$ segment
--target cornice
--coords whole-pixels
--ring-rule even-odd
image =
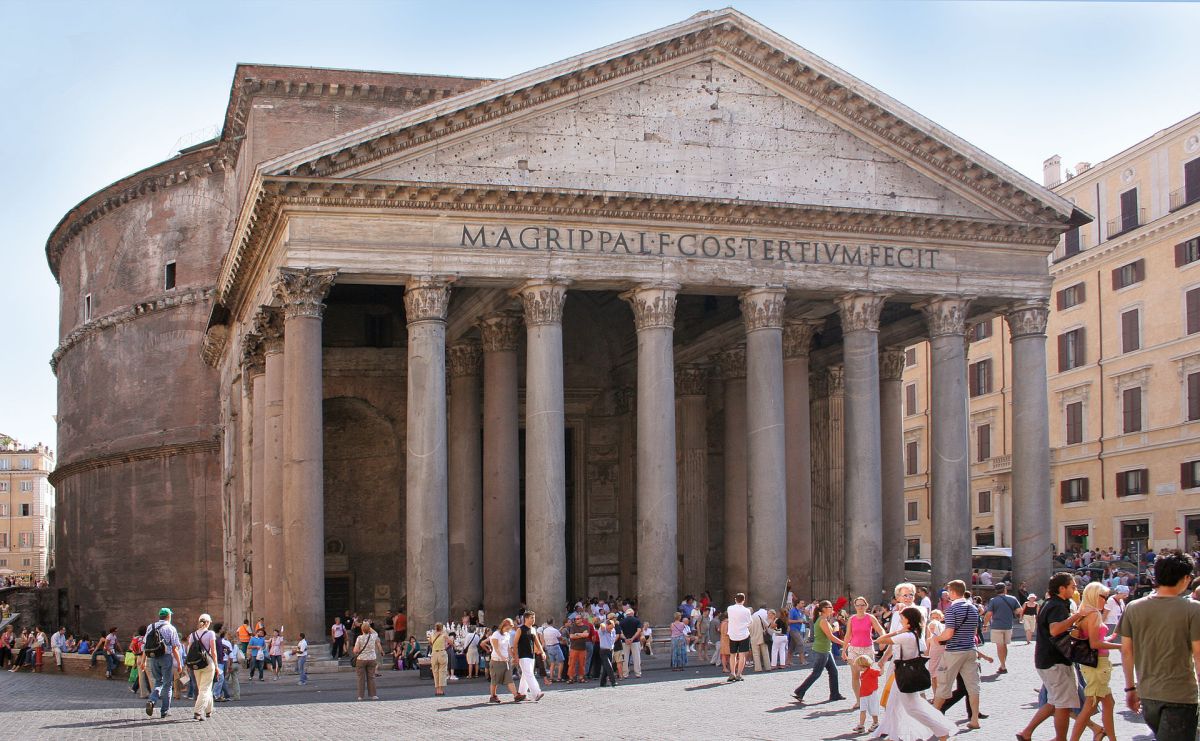
[[[87,322],[68,333],[53,353],[50,360],[52,371],[56,373],[57,366],[65,354],[91,335],[146,316],[212,299],[216,289],[209,287],[170,291]]]
[[[219,451],[220,445],[218,439],[210,439],[141,448],[88,458],[57,467],[48,477],[49,484],[56,487],[66,479],[88,471],[135,462],[187,455],[215,452]]]

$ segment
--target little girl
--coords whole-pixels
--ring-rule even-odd
[[[880,685],[879,681],[881,673],[878,665],[872,662],[868,656],[860,655],[855,661],[860,670],[859,701],[859,721],[857,726],[852,730],[856,733],[861,733],[865,730],[873,731],[878,727],[880,710]],[[871,714],[872,722],[870,729],[865,729],[866,714]]]

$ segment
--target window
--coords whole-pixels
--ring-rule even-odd
[[[1085,351],[1085,328],[1081,327],[1058,336],[1059,373],[1083,366],[1086,362]]]
[[[1079,305],[1085,301],[1085,283],[1078,283],[1063,289],[1057,292],[1057,309],[1064,310]]]
[[[1187,377],[1187,421],[1193,421],[1200,420],[1200,370],[1189,374]]]
[[[1060,496],[1062,504],[1088,501],[1088,478],[1075,478],[1060,481]]]
[[[906,443],[905,453],[906,475],[916,475],[918,472],[918,443],[914,441]]]
[[[918,502],[914,500],[906,502],[906,521],[910,523],[914,523],[918,522],[919,514]]]
[[[991,359],[985,359],[971,365],[969,371],[969,395],[973,397],[991,393],[992,389]]]
[[[1070,230],[1065,233],[1065,246],[1064,257],[1070,257],[1080,252],[1081,245],[1079,228],[1077,227]]]
[[[90,293],[85,295],[83,305],[83,321],[86,322],[92,320],[92,296]]]
[[[1200,237],[1196,237],[1175,245],[1175,265],[1178,267],[1195,262],[1200,260]]]
[[[1145,279],[1145,272],[1144,259],[1140,259],[1117,268],[1112,271],[1112,281],[1114,290],[1121,289],[1140,282]]]
[[[1200,333],[1200,288],[1196,288],[1188,291],[1185,295],[1186,318],[1185,316],[1186,335]]]
[[[1065,408],[1066,426],[1066,444],[1070,445],[1082,443],[1083,439],[1083,401],[1078,401],[1067,404]]]
[[[1140,340],[1140,309],[1132,309],[1121,313],[1122,352],[1127,353],[1140,349],[1141,345]]]
[[[1139,386],[1122,390],[1122,426],[1123,434],[1142,431],[1142,390]]]
[[[1143,468],[1116,473],[1117,497],[1144,495],[1148,493],[1148,469]]]
[[[32,547],[32,532],[27,531],[19,533],[18,542],[18,547],[25,548]]]
[[[905,391],[905,414],[910,416],[917,413],[917,387],[915,383],[906,384]]]
[[[972,337],[973,341],[977,341],[991,337],[993,333],[992,330],[993,321],[990,319],[975,323],[972,328]]]
[[[27,517],[31,515],[31,504],[27,503],[23,503],[19,505],[19,516],[23,517]]]
[[[1181,489],[1187,489],[1200,487],[1200,460],[1181,463]]]
[[[917,362],[917,358],[916,347],[905,349],[905,363],[906,367],[916,366]]]
[[[176,287],[176,261],[168,261],[164,267],[164,290],[170,290]]]
[[[977,453],[976,462],[984,462],[990,458],[990,447],[991,437],[990,424],[981,424],[976,429],[976,449]]]
[[[991,491],[979,491],[977,494],[977,510],[978,514],[988,514],[992,512],[991,495]]]
[[[31,492],[33,489],[33,481],[21,481],[20,484],[20,491],[25,492]]]
[[[1128,231],[1139,226],[1139,218],[1137,189],[1133,188],[1120,194],[1120,218],[1119,233]]]
[[[920,558],[920,538],[911,538],[906,540],[906,559],[916,559]]]

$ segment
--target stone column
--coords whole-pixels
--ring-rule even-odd
[[[889,589],[903,581],[906,551],[904,509],[904,485],[905,471],[903,457],[903,388],[902,378],[905,362],[904,349],[887,349],[880,354],[879,368],[880,380],[880,452],[882,537],[882,573],[884,590]]]
[[[301,632],[314,637],[317,644],[323,641],[325,616],[324,551],[322,329],[323,300],[336,278],[336,270],[322,270],[282,268],[274,288],[276,297],[283,306],[285,329],[284,356],[284,493],[282,511],[284,534],[284,578],[283,611],[287,635],[294,636]]]
[[[884,591],[881,569],[881,541],[880,404],[878,330],[879,316],[887,297],[881,295],[855,292],[841,297],[837,301],[842,326],[845,397],[844,451],[851,451],[858,465],[845,467],[844,492],[846,578],[851,597],[864,595],[872,605],[879,602]]]
[[[657,625],[669,623],[678,600],[677,498],[673,330],[678,285],[645,285],[620,295],[633,309],[638,342],[637,387],[637,549],[639,560],[637,593],[641,617]]]
[[[525,485],[526,604],[542,618],[561,610],[566,603],[565,404],[563,384],[562,318],[567,288],[566,281],[541,279],[528,281],[517,292],[523,303],[527,337],[526,378],[526,466]]]
[[[521,321],[519,314],[501,312],[484,317],[479,326],[482,339],[484,378],[483,423],[484,427],[483,476],[483,508],[484,608],[490,622],[497,624],[500,619],[515,614],[521,599],[520,568],[520,492],[518,364],[517,354]]]
[[[785,325],[783,337],[784,365],[784,402],[786,461],[787,552],[787,573],[796,594],[806,599],[812,594],[812,474],[809,357],[809,351],[813,335],[824,323],[817,320],[789,320]]]
[[[719,353],[717,360],[724,383],[724,456],[725,592],[730,602],[735,593],[748,591],[748,530],[747,469],[746,350],[743,344]]]
[[[262,501],[262,568],[255,577],[257,601],[255,618],[264,617],[268,624],[276,625],[284,621],[283,593],[284,587],[283,491],[284,485],[283,415],[284,409],[284,320],[282,310],[277,307],[263,306],[254,319],[255,332],[263,338],[264,360],[263,402]]]
[[[437,622],[445,622],[449,617],[448,535],[445,330],[450,295],[449,282],[440,277],[421,276],[409,278],[404,293],[408,337],[406,483],[406,597],[410,633],[421,637]]]
[[[1009,326],[1012,346],[1013,418],[1011,533],[1013,556],[1013,582],[1025,581],[1032,587],[1046,583],[1052,571],[1052,526],[1046,360],[1046,331],[1049,305],[1044,301],[1030,301],[1010,307],[1005,315]]]
[[[465,340],[450,346],[448,353],[451,390],[449,404],[450,443],[448,461],[450,597],[451,617],[455,618],[465,610],[477,610],[483,600],[482,487],[480,372],[481,349],[479,341]]]
[[[249,407],[244,412],[249,418],[249,425],[242,425],[250,430],[248,445],[243,445],[244,451],[248,448],[250,477],[246,484],[250,491],[250,571],[251,597],[248,609],[253,612],[261,610],[265,596],[260,582],[265,578],[264,568],[263,493],[262,487],[266,397],[265,385],[265,358],[262,337],[252,332],[247,334],[243,355],[243,377],[248,379],[249,395]]]
[[[756,605],[777,606],[784,594],[787,576],[786,551],[787,546],[786,473],[783,372],[783,324],[784,290],[780,288],[755,288],[740,295],[742,313],[746,328],[748,448],[748,512],[750,601]]]
[[[678,548],[681,564],[681,593],[697,595],[708,588],[706,563],[707,559],[709,518],[708,514],[708,493],[707,394],[708,373],[705,367],[697,365],[686,365],[675,368],[675,389],[678,400],[677,435],[679,442],[678,522],[679,532]]]
[[[966,355],[964,339],[968,299],[947,297],[929,300],[919,305],[925,315],[930,337],[930,351],[932,359],[931,388],[935,389],[931,399],[930,470],[932,484],[931,499],[932,583],[935,589],[949,580],[962,579],[969,584],[971,572],[971,528]]]

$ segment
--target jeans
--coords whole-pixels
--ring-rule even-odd
[[[606,677],[613,687],[618,683],[613,664],[613,649],[599,649],[601,674],[600,679],[600,686],[604,687]]]
[[[161,713],[164,717],[169,711],[173,692],[174,658],[169,652],[161,656],[148,658],[148,663],[153,685],[149,698],[150,705],[157,705],[161,699]]]
[[[686,643],[686,638],[682,636],[671,637],[671,647],[672,651],[671,658],[671,668],[682,668],[687,666]]]
[[[1158,741],[1195,741],[1198,723],[1198,705],[1169,703],[1153,700],[1142,700],[1143,717]]]
[[[299,674],[299,684],[306,684],[308,679],[306,670],[307,656],[299,656],[297,659],[297,670]]]
[[[831,653],[815,652],[813,668],[808,678],[793,693],[801,698],[824,670],[828,673],[830,699],[838,698],[840,694],[838,686],[838,677],[835,663]]]

